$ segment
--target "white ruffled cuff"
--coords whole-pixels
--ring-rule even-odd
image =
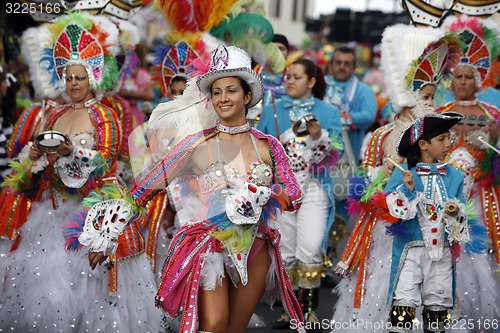
[[[451,244],[452,242],[467,243],[470,238],[468,224],[468,220],[466,210],[464,204],[460,203],[456,200],[449,201],[456,204],[458,208],[458,213],[453,216],[446,213],[443,216],[445,226],[445,230],[448,235],[448,240]]]
[[[126,227],[135,214],[135,210],[133,206],[125,200],[119,199],[111,199],[95,204],[89,211],[86,217],[83,231],[77,239],[81,244],[89,247],[91,251],[96,252],[103,251],[106,256],[115,252],[117,247],[117,241],[118,237]]]
[[[302,156],[308,164],[316,164],[321,162],[330,152],[332,144],[330,139],[326,130],[322,129],[321,137],[314,141],[310,135],[307,136],[305,142],[305,148],[303,152],[302,151]]]
[[[386,201],[391,215],[395,217],[400,219],[407,220],[411,219],[415,217],[417,213],[417,209],[418,199],[419,195],[417,195],[410,201],[399,189],[396,191],[391,193],[386,197]]]
[[[34,143],[30,141],[27,145],[24,146],[18,156],[20,162],[21,161],[29,161],[32,174],[36,174],[39,173],[45,169],[49,164],[46,154],[42,154],[39,159],[35,160],[37,161],[32,161],[29,156],[30,150]]]
[[[68,156],[60,156],[55,163],[55,167],[62,182],[67,186],[71,188],[81,188],[87,181],[91,173],[95,170],[97,166],[93,160],[97,153],[96,151],[76,145],[74,145],[73,150]]]

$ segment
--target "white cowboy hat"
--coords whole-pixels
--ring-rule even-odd
[[[227,47],[223,45],[219,45],[212,53],[211,61],[209,71],[197,78],[196,83],[200,91],[207,96],[210,96],[210,88],[214,81],[220,78],[233,76],[242,78],[244,80],[249,84],[252,95],[251,101],[249,102],[248,107],[252,107],[258,103],[262,97],[263,93],[263,85],[259,77],[251,67],[251,60],[247,53],[241,49],[234,46]]]

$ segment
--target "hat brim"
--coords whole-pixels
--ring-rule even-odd
[[[432,113],[425,116],[424,127],[424,134],[418,139],[428,139],[428,135],[430,132],[432,136],[431,138],[446,132],[448,131],[464,117],[462,114],[454,112],[449,112],[445,113]],[[398,141],[396,149],[397,149],[399,155],[404,158],[408,157],[412,147],[410,139],[410,129],[413,125],[413,123],[407,127],[400,137]]]
[[[199,77],[196,82],[199,89],[203,94],[209,97],[210,95],[210,88],[214,81],[221,78],[228,77],[239,77],[246,81],[249,84],[252,95],[252,97],[247,107],[252,107],[256,105],[261,99],[263,94],[263,85],[258,75],[251,69],[244,67],[240,68],[221,70],[219,70],[207,73]]]

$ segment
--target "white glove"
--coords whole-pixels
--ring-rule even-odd
[[[96,252],[103,251],[105,255],[109,255],[115,251],[117,247],[117,238],[127,226],[129,222],[135,214],[135,210],[133,206],[124,200],[120,199],[113,199],[101,202],[93,206],[89,211],[85,220],[84,230],[78,239],[81,244],[90,247],[91,251]]]

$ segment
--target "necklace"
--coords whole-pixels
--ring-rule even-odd
[[[83,103],[77,103],[71,104],[74,111],[76,109],[81,109],[89,107],[91,105],[96,103],[96,99],[94,98],[91,99]]]
[[[476,99],[469,101],[455,101],[455,104],[461,106],[472,106],[477,105],[478,102],[477,97]]]
[[[230,135],[237,134],[249,131],[250,130],[250,126],[248,122],[247,121],[244,125],[236,126],[226,126],[219,123],[217,126],[217,129],[222,132],[230,134]]]

